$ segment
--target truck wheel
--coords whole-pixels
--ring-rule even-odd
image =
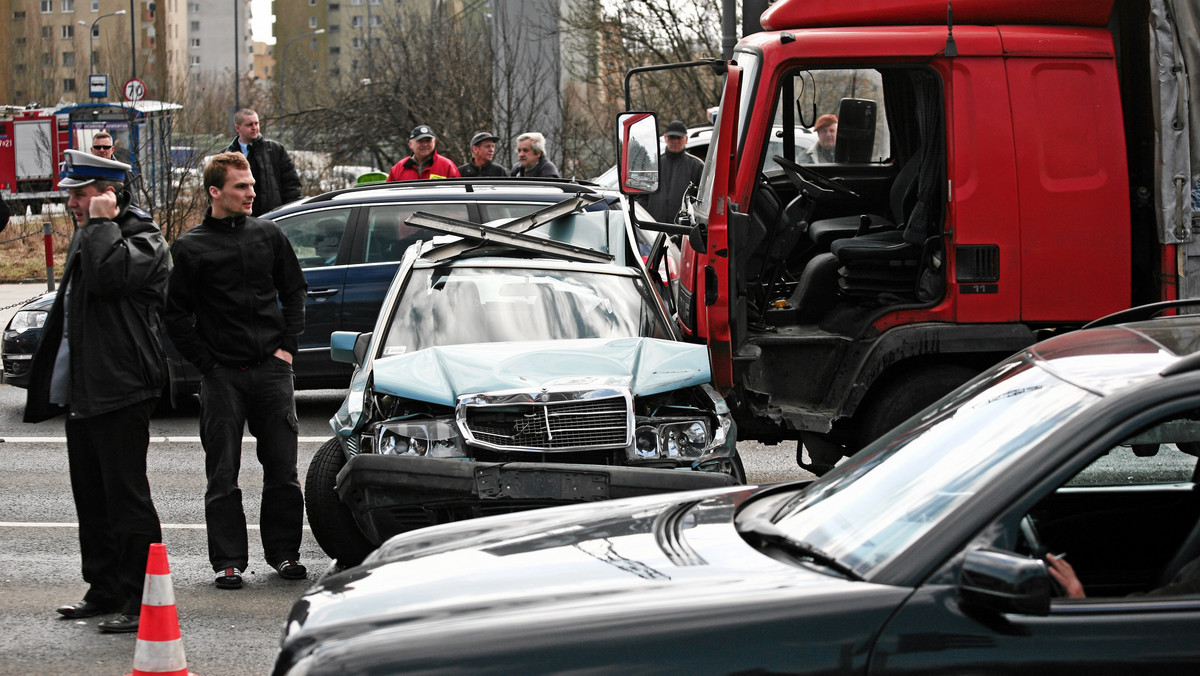
[[[307,472],[305,487],[305,501],[307,517],[314,536],[322,549],[342,567],[357,566],[375,547],[362,534],[349,509],[340,500],[335,488],[337,474],[346,463],[346,457],[338,440],[334,438],[324,443],[312,458]]]
[[[870,401],[861,411],[857,450],[862,448],[978,374],[977,370],[961,365],[938,365],[907,372],[893,379],[871,397]]]

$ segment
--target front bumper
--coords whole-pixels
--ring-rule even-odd
[[[737,479],[725,473],[578,464],[476,462],[452,459],[393,456],[367,453],[353,456],[337,475],[337,491],[342,503],[348,506],[366,539],[377,545],[396,534],[436,524],[477,517],[589,501],[737,485]]]

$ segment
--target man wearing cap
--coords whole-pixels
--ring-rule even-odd
[[[162,541],[159,519],[152,501],[146,471],[150,416],[168,376],[160,337],[160,318],[172,262],[160,230],[149,215],[128,204],[124,181],[130,165],[75,150],[66,150],[60,186],[69,191],[68,207],[76,223],[57,297],[47,318],[31,369],[24,422],[41,422],[64,412],[69,471],[77,515],[83,578],[90,586],[80,602],[58,608],[58,613],[71,620],[119,611],[120,615],[97,625],[102,632],[120,633],[137,631],[149,544]]]
[[[800,163],[834,163],[834,151],[836,143],[838,120],[837,116],[832,114],[824,114],[817,118],[813,128],[818,135],[818,142],[806,151],[805,155],[800,158]]]
[[[657,192],[648,196],[646,207],[656,222],[673,223],[681,208],[683,196],[688,187],[693,184],[699,185],[704,162],[685,151],[688,131],[686,125],[680,120],[674,120],[668,123],[664,133],[666,151],[661,158],[659,169],[659,187]]]
[[[291,157],[282,145],[261,135],[259,118],[256,112],[248,108],[239,110],[234,114],[234,126],[237,136],[225,150],[229,152],[239,152],[248,159],[255,182],[255,195],[252,213],[256,217],[296,200],[302,196],[302,184]]]
[[[480,177],[504,177],[508,175],[506,170],[493,162],[496,144],[498,137],[488,132],[479,132],[471,138],[472,160],[458,167],[461,176],[465,178]]]
[[[518,160],[510,174],[515,177],[531,177],[560,178],[561,176],[556,166],[545,157],[545,138],[543,134],[535,132],[528,132],[517,137],[517,148]]]
[[[392,182],[412,180],[455,178],[460,177],[459,169],[451,160],[436,152],[436,135],[428,125],[420,125],[411,130],[408,145],[413,154],[395,164],[389,173],[387,181]]]

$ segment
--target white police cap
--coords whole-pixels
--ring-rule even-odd
[[[96,180],[106,180],[124,183],[126,177],[126,173],[131,169],[130,165],[118,161],[100,157],[84,152],[76,150],[65,150],[60,176],[59,187],[65,189],[85,186],[91,184]]]

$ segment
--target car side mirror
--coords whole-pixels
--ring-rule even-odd
[[[978,549],[968,553],[963,561],[959,579],[959,592],[964,603],[1001,613],[1044,616],[1049,614],[1052,584],[1044,561],[1001,551]]]
[[[629,112],[618,115],[617,128],[619,142],[618,181],[622,193],[632,195],[656,193],[659,187],[659,150],[656,118],[653,113],[637,112]]]
[[[876,127],[877,103],[872,100],[865,99],[843,98],[839,105],[836,142],[834,148],[834,161],[838,163],[866,163],[871,161],[874,144]]]
[[[361,333],[345,331],[338,331],[331,334],[331,360],[338,362],[360,365],[365,362],[372,334],[371,332]]]

